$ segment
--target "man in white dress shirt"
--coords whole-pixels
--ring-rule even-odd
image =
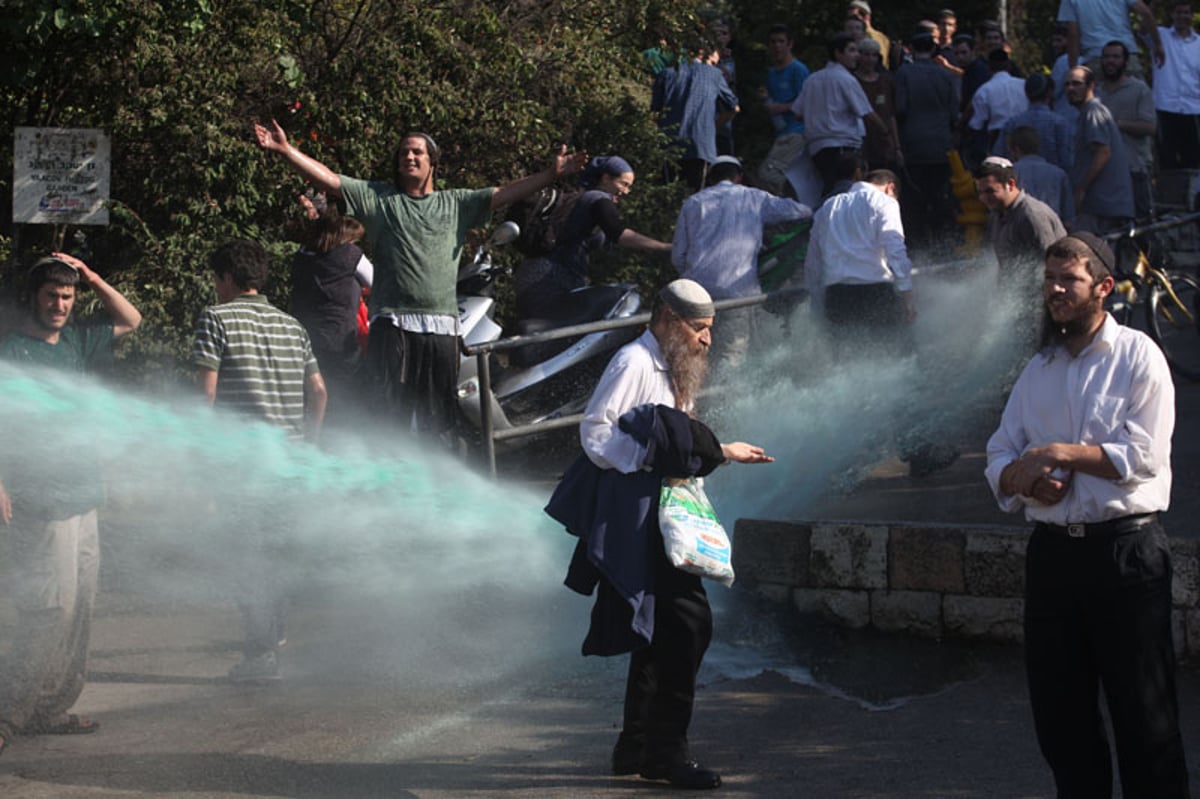
[[[1165,64],[1155,64],[1153,90],[1158,119],[1160,169],[1200,169],[1200,37],[1193,29],[1193,8],[1191,2],[1176,2],[1171,5],[1171,28],[1158,28],[1166,56]]]
[[[874,170],[844,193],[829,197],[815,215],[805,265],[805,281],[815,307],[823,308],[827,320],[841,339],[867,337],[871,343],[894,347],[904,337],[896,335],[897,329],[914,320],[916,315],[912,292],[911,261],[907,253],[898,200],[898,178],[890,170]]]
[[[1163,353],[1147,335],[1118,324],[1102,307],[1113,288],[1113,252],[1090,233],[1077,233],[1053,243],[1046,253],[1043,288],[1046,309],[1042,346],[1015,383],[998,429],[989,441],[986,477],[1003,510],[1022,511],[1035,525],[1026,553],[1025,636],[1027,676],[1036,731],[1043,755],[1053,771],[1059,797],[1111,797],[1112,764],[1099,702],[1102,686],[1114,732],[1124,797],[1188,797],[1187,774],[1178,723],[1171,624],[1171,567],[1169,546],[1156,513],[1167,509],[1171,482],[1170,453],[1174,419],[1174,387]]]

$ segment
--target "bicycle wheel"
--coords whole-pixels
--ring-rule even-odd
[[[1200,287],[1196,280],[1187,275],[1167,272],[1171,293],[1162,284],[1156,284],[1151,292],[1146,305],[1149,333],[1162,348],[1170,366],[1180,375],[1191,381],[1200,381]]]

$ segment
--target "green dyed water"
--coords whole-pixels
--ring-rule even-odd
[[[262,568],[284,569],[292,579],[308,585],[335,585],[367,594],[437,596],[487,584],[509,591],[554,590],[561,579],[572,540],[540,511],[546,498],[509,485],[489,481],[423,443],[382,432],[359,441],[333,440],[324,448],[288,440],[278,429],[207,408],[192,396],[155,402],[79,376],[24,371],[0,363],[0,472],[26,488],[14,501],[15,524],[45,494],[69,494],[90,481],[104,486],[108,499],[101,514],[107,573],[124,587],[190,597],[225,593],[229,573],[254,573],[254,558],[263,558]],[[62,473],[81,486],[63,485]]]

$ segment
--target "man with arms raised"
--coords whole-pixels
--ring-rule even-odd
[[[1161,350],[1144,333],[1119,325],[1104,309],[1104,299],[1113,291],[1113,253],[1096,235],[1079,233],[1059,240],[1046,253],[1043,280],[1045,315],[1041,348],[1017,379],[997,430],[989,441],[986,477],[1003,510],[1023,513],[1035,525],[1026,550],[1025,633],[1027,679],[1038,741],[1062,797],[1111,797],[1112,762],[1098,698],[1105,696],[1117,751],[1124,797],[1187,798],[1188,778],[1178,721],[1171,616],[1171,564],[1169,547],[1157,514],[1168,507],[1171,479],[1170,452],[1175,413],[1173,381]]]
[[[567,155],[565,146],[548,169],[497,188],[434,191],[434,177],[440,149],[429,135],[415,132],[404,136],[394,156],[394,183],[368,182],[336,173],[290,144],[282,128],[274,120],[270,128],[255,124],[255,135],[261,148],[278,153],[317,189],[346,200],[349,214],[361,221],[366,229],[376,273],[369,306],[372,318],[365,367],[372,391],[366,402],[385,412],[399,428],[435,436],[450,444],[455,418],[459,341],[456,282],[459,259],[467,232],[486,223],[491,211],[519,200],[553,183],[558,177],[577,172],[587,158],[583,153]]]
[[[92,612],[97,586],[99,555],[97,509],[104,499],[95,459],[74,451],[57,453],[53,465],[35,463],[51,457],[45,454],[4,452],[0,466],[6,467],[0,475],[0,522],[8,528],[0,533],[0,544],[10,558],[11,576],[0,582],[18,607],[17,621],[0,681],[0,753],[16,735],[93,733],[100,725],[67,712],[79,697],[85,682]],[[0,360],[80,374],[110,362],[112,341],[137,329],[143,317],[133,305],[82,261],[62,252],[38,261],[27,277],[28,313],[17,330],[0,343]],[[104,307],[108,318],[78,322],[72,319],[79,284],[92,287]]]
[[[675,568],[667,558],[658,521],[658,504],[663,480],[708,474],[724,462],[765,463],[774,460],[759,447],[740,442],[723,444],[690,414],[704,378],[714,312],[710,295],[696,282],[680,278],[667,285],[656,298],[648,331],[614,355],[589,403],[580,430],[584,454],[569,468],[546,510],[579,539],[565,584],[586,596],[599,589],[583,654],[609,656],[631,652],[626,690],[623,728],[612,754],[612,773],[666,781],[680,788],[711,789],[722,784],[719,774],[696,764],[689,755],[687,736],[694,702],[696,676],[712,635],[712,614],[700,577]]]

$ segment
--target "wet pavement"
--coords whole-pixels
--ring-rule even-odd
[[[349,799],[373,797],[605,797],[674,795],[666,785],[607,774],[607,758],[620,723],[624,659],[584,659],[577,653],[589,603],[563,590],[514,602],[498,596],[475,608],[481,619],[437,634],[418,628],[409,609],[320,592],[301,599],[291,622],[281,682],[258,686],[229,684],[222,676],[237,659],[238,617],[228,603],[179,604],[113,591],[102,594],[95,630],[91,680],[75,710],[101,720],[103,728],[93,735],[17,739],[0,759],[0,795],[9,799],[68,799],[100,797],[271,797]],[[1050,797],[1053,789],[1033,739],[1018,648],[943,643],[814,626],[760,602],[716,587],[718,637],[706,664],[691,733],[694,754],[726,777],[720,795],[731,797]],[[1200,672],[1184,671],[1181,688],[1186,744],[1192,753],[1200,750]],[[504,646],[489,640],[484,630],[494,615],[522,614],[530,623]],[[1191,763],[1193,784],[1200,785],[1200,757]]]
[[[539,575],[537,590],[516,597],[483,586],[448,609],[331,587],[316,587],[300,598],[290,626],[281,682],[263,686],[232,685],[223,676],[238,658],[239,621],[231,602],[218,596],[180,599],[138,589],[136,578],[126,575],[102,591],[93,638],[91,680],[74,710],[103,722],[97,735],[18,738],[0,758],[0,798],[61,799],[124,797],[286,797],[297,799],[392,797],[604,797],[677,795],[663,784],[607,775],[609,752],[619,727],[625,659],[583,659],[578,652],[590,603],[558,586],[558,576]],[[921,640],[822,627],[738,593],[713,586],[718,638],[705,664],[692,732],[693,754],[726,777],[719,796],[924,799],[931,797],[1051,797],[1054,788],[1034,742],[1019,648]],[[912,478],[900,462],[882,462],[851,492],[822,499],[812,517],[1020,524],[996,510],[982,481],[984,430],[965,441],[959,462],[928,478]],[[1200,389],[1181,384],[1175,450],[1175,499],[1166,524],[1173,535],[1196,536],[1200,467]],[[1200,753],[1200,670],[1182,670],[1180,693],[1186,750]],[[1200,754],[1189,763],[1193,785],[1200,786]]]

